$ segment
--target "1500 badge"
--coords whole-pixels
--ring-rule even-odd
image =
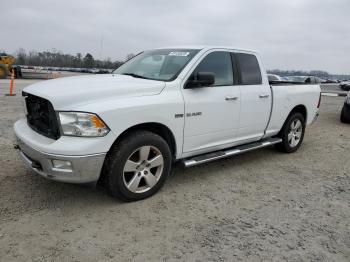
[[[191,113],[186,113],[186,117],[191,117],[198,116],[202,115],[202,112],[189,112]],[[180,118],[184,116],[183,114],[175,114],[175,118]]]
[[[186,113],[186,117],[190,117],[203,115],[202,114],[202,112],[193,112],[191,113]]]

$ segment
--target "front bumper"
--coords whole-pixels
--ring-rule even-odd
[[[49,179],[62,182],[77,183],[88,183],[95,182],[99,179],[106,153],[92,153],[68,155],[57,153],[47,153],[49,148],[54,144],[56,140],[50,140],[45,137],[35,133],[26,125],[21,120],[16,123],[14,128],[20,156],[27,167],[42,176]],[[78,140],[80,143],[75,144],[76,147],[84,148],[84,140]],[[56,164],[57,162],[70,164],[62,166]],[[87,151],[80,151],[85,153]]]
[[[106,153],[100,154],[77,156],[54,155],[38,151],[30,147],[19,139],[17,139],[18,147],[20,156],[27,167],[42,176],[49,179],[62,182],[77,183],[85,183],[96,182],[100,175],[105,157]],[[62,169],[54,166],[52,160],[69,161],[70,165],[70,169]]]

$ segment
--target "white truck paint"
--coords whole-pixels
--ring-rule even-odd
[[[90,182],[98,180],[105,157],[116,140],[129,129],[140,124],[151,123],[161,124],[169,131],[175,142],[174,159],[179,160],[205,153],[249,143],[277,135],[292,110],[299,105],[306,110],[306,123],[310,125],[317,115],[321,88],[317,85],[290,85],[284,84],[270,85],[264,67],[258,54],[254,52],[223,47],[202,47],[167,48],[178,52],[184,49],[197,50],[195,55],[171,81],[160,81],[137,78],[133,76],[116,74],[83,76],[62,78],[38,83],[25,88],[24,93],[44,98],[50,101],[55,111],[74,111],[94,113],[111,129],[105,137],[82,137],[61,135],[58,139],[49,138],[34,131],[27,123],[26,119],[18,120],[13,127],[21,149],[25,147],[24,160],[30,164],[32,151],[40,152],[40,159],[33,159],[50,164],[45,165],[46,171],[30,167],[42,175],[55,180],[73,182]],[[261,73],[261,83],[248,85],[238,81],[229,85],[194,88],[185,88],[187,82],[195,69],[212,52],[226,52],[234,54],[251,54],[257,58]],[[80,159],[79,164],[73,165],[70,173],[56,169],[53,173],[50,162],[55,156],[70,161],[71,158]],[[95,167],[87,173],[81,165],[85,156],[98,156]],[[186,55],[186,52],[170,54],[173,55]],[[236,70],[233,77],[238,77]],[[77,172],[79,177],[74,177]],[[85,178],[84,172],[88,174]]]

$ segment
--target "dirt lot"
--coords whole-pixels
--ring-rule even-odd
[[[81,186],[48,181],[25,169],[13,147],[12,126],[15,120],[23,116],[23,106],[18,91],[32,81],[17,81],[17,97],[3,97],[7,85],[3,80],[0,84],[0,236],[0,261],[291,261],[350,261],[350,125],[341,124],[338,119],[344,98],[323,97],[320,119],[314,125],[308,128],[304,143],[298,152],[290,155],[279,153],[273,147],[184,170],[178,163],[163,189],[152,198],[136,203],[122,203],[107,196],[104,192]]]

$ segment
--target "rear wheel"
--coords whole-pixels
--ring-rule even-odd
[[[0,65],[0,79],[5,79],[7,77],[8,73],[7,67],[3,65]]]
[[[105,185],[112,195],[124,201],[134,201],[146,198],[156,193],[161,188],[170,172],[172,159],[170,150],[168,145],[164,139],[158,135],[147,131],[136,131],[131,133],[113,147],[107,157],[104,168],[103,178],[105,181]]]
[[[281,130],[279,134],[279,135],[282,139],[281,143],[277,145],[277,148],[281,151],[288,153],[291,153],[296,151],[301,145],[304,137],[305,127],[305,121],[304,116],[300,113],[293,112],[289,116]]]

